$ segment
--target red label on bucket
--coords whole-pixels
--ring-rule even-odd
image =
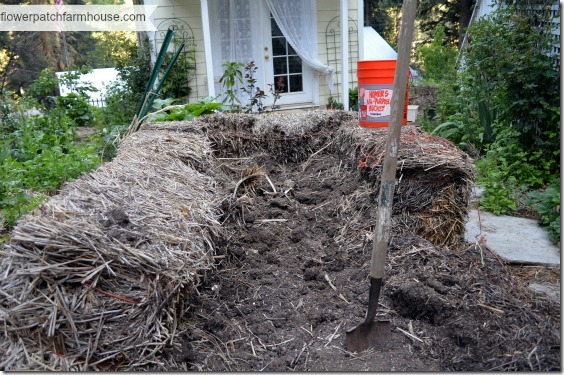
[[[391,101],[393,90],[389,89],[379,89],[377,90],[364,90],[365,97],[364,100],[366,106],[367,112],[367,116],[371,117],[376,118],[384,116],[389,116],[391,112]]]
[[[358,92],[359,98],[359,120],[362,121],[361,125],[368,123],[380,124],[389,122],[391,114],[391,105],[393,90],[393,85],[389,84],[359,84],[359,88]]]

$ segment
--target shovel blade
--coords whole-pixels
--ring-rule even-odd
[[[390,321],[373,321],[369,322],[364,322],[352,329],[346,332],[345,346],[349,352],[356,352],[358,353],[367,349],[378,346],[389,341],[391,337],[391,325]]]

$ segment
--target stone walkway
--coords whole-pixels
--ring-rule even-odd
[[[485,245],[507,263],[512,264],[537,265],[551,267],[560,267],[560,249],[550,242],[547,232],[541,228],[536,220],[501,215],[499,216],[476,209],[471,209],[469,213],[469,220],[466,226],[465,240],[471,243],[483,238]],[[560,302],[560,283],[558,284],[532,284],[528,287],[537,292],[546,294],[555,301]],[[481,193],[478,188],[478,196]]]

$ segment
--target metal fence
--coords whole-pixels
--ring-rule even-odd
[[[93,98],[89,99],[88,103],[93,106],[95,106],[99,108],[103,108],[107,105],[106,104],[105,98],[101,97],[99,98]]]

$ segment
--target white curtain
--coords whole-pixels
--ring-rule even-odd
[[[214,79],[217,93],[224,91],[218,81],[224,72],[223,63],[234,61],[246,65],[253,60],[258,68],[257,74],[264,74],[263,47],[261,5],[252,0],[209,0],[209,17],[212,48]],[[244,105],[249,100],[248,95],[240,90],[244,85],[238,85],[240,102]]]
[[[333,92],[333,79],[334,69],[331,67],[322,63],[318,58],[317,49],[317,24],[311,21],[317,18],[315,17],[316,7],[316,0],[266,0],[269,9],[286,39],[305,63],[320,74],[327,76],[329,87]]]

